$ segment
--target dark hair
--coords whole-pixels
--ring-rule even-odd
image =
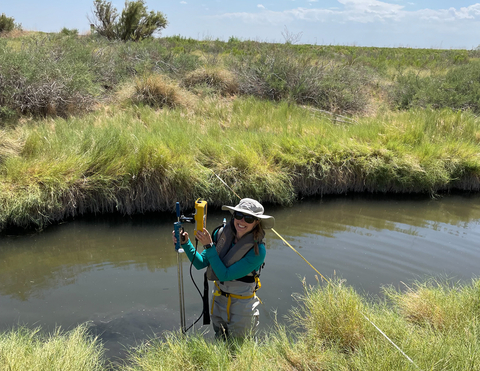
[[[255,255],[259,255],[259,251],[258,242],[260,242],[259,239],[260,238],[265,235],[265,233],[262,226],[260,222],[259,222],[252,232],[254,237],[254,249]]]

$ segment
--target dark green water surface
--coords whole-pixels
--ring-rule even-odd
[[[51,227],[42,232],[0,236],[0,331],[19,325],[40,326],[48,332],[58,326],[66,330],[74,328],[77,324],[88,322],[92,332],[99,335],[108,350],[107,357],[124,357],[126,349],[165,331],[178,329],[180,324],[177,266],[177,256],[171,240],[171,232],[176,218],[174,214],[153,214],[133,217],[106,216],[82,218]],[[429,198],[356,196],[303,201],[291,207],[267,207],[266,213],[276,217],[276,230],[326,277],[339,276],[364,295],[380,295],[382,286],[391,284],[397,287],[423,277],[447,277],[467,282],[480,275],[480,195],[451,195],[434,200]],[[307,284],[316,284],[315,272],[271,231],[267,233],[267,261],[261,277],[262,287],[258,293],[263,303],[261,314],[261,329],[272,327],[275,314],[280,322],[295,303],[291,294],[302,292],[302,278],[306,279]],[[190,278],[189,264],[183,255],[183,268],[187,325],[196,320],[201,312],[201,300]],[[209,211],[207,225],[210,230],[219,225],[228,212]],[[203,286],[202,272],[194,271],[193,275],[199,287]],[[186,224],[184,228],[191,233],[193,226]],[[201,330],[211,331],[209,327],[195,326]],[[186,212],[192,211],[193,205],[186,205]]]

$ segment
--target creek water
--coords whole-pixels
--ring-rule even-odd
[[[57,327],[68,330],[82,323],[89,323],[90,330],[104,342],[109,359],[124,358],[129,348],[169,330],[180,328],[177,258],[171,238],[175,214],[159,213],[132,217],[109,216],[85,217],[49,227],[41,233],[4,234],[0,236],[0,332],[19,325],[51,331]],[[330,278],[337,276],[344,279],[362,295],[371,296],[381,295],[383,285],[393,285],[398,288],[428,277],[446,278],[467,282],[480,275],[480,195],[476,194],[447,195],[436,199],[414,196],[391,197],[366,195],[303,200],[290,207],[266,206],[266,213],[276,217],[275,230],[310,262],[323,275]],[[263,303],[261,311],[261,330],[268,330],[276,319],[283,324],[290,308],[297,305],[291,294],[302,292],[302,280],[311,285],[316,284],[315,271],[310,267],[274,233],[269,231],[266,238],[267,252],[266,265],[261,274],[262,288],[257,292]],[[190,264],[182,253],[186,319],[187,327],[201,315],[202,304],[200,297],[190,277]],[[229,213],[209,210],[207,224],[209,231],[218,226]],[[193,269],[192,275],[199,287],[203,288],[203,273]],[[196,329],[209,332],[205,336],[213,335],[210,326],[195,325]],[[192,233],[193,225],[185,224],[185,229]]]

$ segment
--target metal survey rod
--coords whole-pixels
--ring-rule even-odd
[[[176,206],[177,222],[174,223],[174,230],[176,241],[175,247],[177,254],[177,268],[178,280],[179,296],[180,316],[181,326],[182,332],[185,332],[186,325],[185,318],[185,306],[184,295],[183,276],[183,272],[182,255],[181,255],[184,251],[181,247],[181,236],[182,224],[180,220],[180,203],[176,201]]]

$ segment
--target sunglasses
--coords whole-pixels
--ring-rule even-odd
[[[243,218],[246,223],[251,224],[255,221],[258,220],[257,218],[251,215],[240,213],[242,212],[234,211],[233,216],[235,219],[240,220]]]

